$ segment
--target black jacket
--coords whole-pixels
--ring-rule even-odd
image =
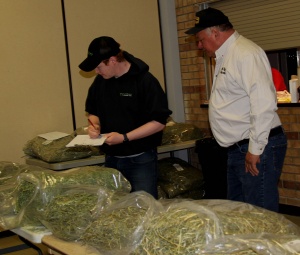
[[[157,79],[150,73],[148,65],[141,60],[133,56],[126,52],[124,52],[125,59],[132,64],[127,73],[118,78],[103,79],[101,75],[97,75],[93,83],[89,89],[88,95],[86,101],[86,112],[99,117],[101,125],[101,134],[112,132],[127,133],[138,127],[152,120],[165,124],[167,119],[172,112],[168,108],[167,98]],[[124,156],[136,154],[155,148],[161,144],[162,136],[162,131],[148,137],[112,146],[105,144],[101,146],[101,150],[108,155],[117,156]]]

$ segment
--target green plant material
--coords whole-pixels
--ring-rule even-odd
[[[226,200],[197,200],[192,202],[197,206],[203,206],[210,209],[212,211],[217,215],[219,219],[220,227],[225,235],[263,233],[284,234],[289,234],[300,235],[300,228],[290,221],[288,220],[281,214],[267,210],[263,208],[249,204],[241,202]]]
[[[17,175],[21,172],[19,165],[11,162],[5,161],[1,161],[0,164],[0,185],[3,185],[15,180]]]
[[[275,213],[263,211],[265,212],[254,211],[250,211],[244,214],[235,211],[229,212],[218,212],[217,214],[220,220],[221,227],[225,235],[248,234],[259,233],[263,233],[263,232],[267,233],[286,234],[298,234],[296,228],[293,230],[289,224],[282,216]]]
[[[99,155],[99,149],[95,147],[91,146],[85,146],[65,147],[74,137],[70,135],[50,142],[43,138],[38,136],[30,140],[24,145],[23,150],[25,154],[42,160],[46,162],[51,163],[61,162],[79,159],[89,157],[93,155]]]
[[[56,196],[51,202],[47,204],[43,214],[41,220],[46,227],[57,237],[69,241],[73,241],[80,237],[85,229],[89,224],[93,218],[91,212],[97,204],[98,198],[98,194],[93,194],[89,192],[83,192],[77,193],[64,194]]]
[[[168,198],[174,198],[180,195],[192,190],[196,190],[203,191],[204,185],[204,180],[203,175],[201,170],[191,165],[185,161],[179,158],[165,158],[158,160],[158,179],[160,188],[166,193]]]
[[[120,208],[110,211],[105,211],[99,215],[97,219],[91,223],[82,236],[81,241],[86,244],[90,245],[95,248],[101,250],[111,250],[116,249],[121,250],[129,245],[132,245],[132,236],[139,226],[140,223],[145,215],[147,210],[145,208],[141,208],[130,206],[125,208]]]
[[[23,218],[23,225],[41,225],[39,218],[40,218],[40,211],[51,199],[59,194],[58,186],[67,185],[93,185],[100,188],[104,188],[111,191],[118,191],[126,193],[130,193],[131,187],[129,183],[118,170],[112,168],[108,168],[100,166],[86,166],[68,170],[63,172],[54,172],[49,170],[41,171],[34,171],[29,174],[24,175],[20,175],[20,182],[18,186],[16,198],[16,212],[19,213],[22,209],[26,209]]]
[[[184,123],[175,123],[175,124],[168,126],[166,126],[163,132],[162,143],[162,145],[174,144],[177,143],[191,140],[200,139],[204,137],[205,135],[201,129],[196,126],[192,124]]]
[[[198,212],[194,212],[184,208],[174,208],[157,216],[152,219],[148,229],[146,230],[142,241],[135,251],[130,254],[133,255],[185,255],[204,254],[200,253],[205,247],[210,238],[212,232],[212,236],[216,230],[216,227],[213,219],[204,214],[202,216]],[[237,255],[255,255],[257,253],[249,249],[231,253]],[[218,253],[213,253],[214,255],[218,255]]]
[[[24,164],[20,164],[6,161],[0,161],[0,224],[3,229],[10,229],[14,228],[19,227],[23,216],[23,212],[22,208],[26,207],[30,202],[37,192],[36,187],[32,186],[24,185],[26,186],[21,185],[22,181],[19,178],[20,175],[26,175],[33,171],[41,171],[45,169],[37,166],[32,166]],[[17,202],[17,198],[20,193],[20,201],[22,201],[19,205]]]
[[[128,194],[101,212],[89,226],[79,240],[84,244],[87,244],[103,254],[110,255],[120,255],[129,254],[139,243],[144,233],[146,227],[154,212],[161,210],[162,206],[149,194],[143,191],[139,191]]]
[[[8,184],[9,185],[14,184],[17,182],[17,178],[21,173],[25,173],[30,171],[34,169],[34,170],[38,170],[43,169],[37,166],[31,166],[24,164],[20,164],[8,161],[0,161],[0,186]]]
[[[198,213],[184,208],[174,208],[155,216],[154,216],[145,233],[141,243],[134,252],[133,255],[148,254],[154,255],[158,254],[169,255],[174,254],[178,255],[180,254],[184,255],[193,254],[202,249],[207,240],[206,234],[206,230],[215,228],[213,221],[207,218],[205,214],[201,218]]]
[[[238,202],[217,200],[211,203],[203,200],[187,201],[174,200],[174,201],[165,203],[167,210],[153,217],[150,222],[139,245],[131,255],[173,255],[212,254],[216,255],[223,254],[247,255],[262,254],[260,249],[264,251],[264,254],[274,254],[269,250],[285,249],[283,243],[287,240],[299,239],[299,228],[287,220],[279,214],[261,208]],[[273,235],[268,239],[259,240],[262,233],[266,233]]]
[[[37,186],[34,184],[27,181],[21,180],[19,185],[18,185],[16,190],[17,192],[17,196],[16,211],[17,213],[21,211],[24,208],[28,206],[28,205],[32,200],[35,196],[37,192]]]
[[[203,198],[205,194],[204,186],[203,188],[194,190],[190,190],[186,192],[175,197],[175,198],[190,199],[198,200]]]

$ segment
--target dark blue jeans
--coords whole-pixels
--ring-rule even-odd
[[[129,182],[132,188],[131,192],[144,190],[143,191],[147,192],[157,199],[158,198],[157,181],[158,176],[157,159],[157,153],[155,149],[145,152],[141,155],[134,157],[119,158],[112,156],[106,156],[105,165],[107,167],[113,168],[119,170],[122,174]]]
[[[281,173],[287,148],[287,140],[286,135],[282,133],[269,138],[268,143],[263,153],[260,157],[260,163],[256,165],[259,171],[259,176],[253,176],[245,171],[245,157],[248,150],[248,143],[241,146],[237,146],[228,150],[228,166],[227,170],[228,192],[228,199],[238,201],[249,203],[273,211],[278,212],[279,202],[278,183]]]

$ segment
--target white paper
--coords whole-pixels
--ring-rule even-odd
[[[60,139],[60,138],[68,136],[69,134],[61,132],[60,132],[54,131],[56,132],[51,132],[43,134],[38,135],[38,136],[43,138],[47,140],[52,140],[50,141],[55,140]]]
[[[98,146],[102,145],[106,139],[106,137],[105,135],[101,135],[97,138],[90,138],[90,136],[88,135],[77,135],[70,143],[65,146],[68,147],[72,147],[80,145]]]

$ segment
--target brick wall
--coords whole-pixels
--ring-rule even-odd
[[[300,127],[300,105],[297,107],[279,107],[278,112],[282,122],[287,134],[288,140],[288,148],[287,153],[285,159],[284,165],[279,184],[280,200],[282,204],[294,205],[300,207],[300,137],[299,133]]]
[[[184,32],[195,24],[195,12],[198,11],[198,4],[206,1],[196,0],[175,0],[177,21],[179,49],[180,53],[180,60],[182,79],[182,87],[184,98],[184,107],[186,122],[194,124],[210,135],[208,119],[208,109],[199,106],[207,101],[204,68],[204,60],[201,52],[197,48],[195,40],[187,36]],[[288,137],[288,148],[282,173],[279,184],[280,199],[280,203],[300,207],[300,123],[300,106],[298,107],[279,107],[278,112]],[[197,165],[197,155],[191,151],[192,163]]]

